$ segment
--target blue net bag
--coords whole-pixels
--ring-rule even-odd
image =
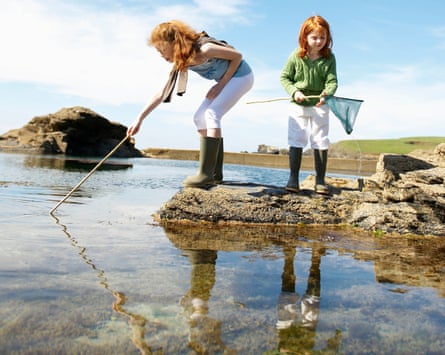
[[[351,133],[353,129],[359,110],[363,100],[353,99],[334,96],[325,97],[326,103],[334,114],[340,121],[347,134]]]

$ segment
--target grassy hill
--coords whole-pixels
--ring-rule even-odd
[[[340,157],[343,156],[374,156],[383,153],[408,154],[415,150],[422,150],[431,151],[440,143],[445,143],[445,137],[404,137],[406,138],[394,139],[366,140],[346,140],[331,144],[330,150],[330,154]]]

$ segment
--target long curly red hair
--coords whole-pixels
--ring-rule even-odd
[[[173,61],[175,69],[183,71],[188,67],[193,60],[197,50],[195,46],[196,41],[201,35],[201,33],[196,31],[185,23],[179,20],[170,20],[172,21],[162,23],[156,26],[152,31],[149,39],[148,44],[156,47],[159,43],[166,42],[173,44]]]
[[[305,20],[302,25],[300,29],[299,36],[299,49],[298,56],[302,58],[307,54],[308,50],[307,37],[312,31],[324,33],[326,34],[327,40],[325,45],[321,51],[321,56],[325,58],[329,58],[331,54],[331,50],[333,42],[331,34],[330,29],[329,23],[322,17],[318,15],[314,15]]]

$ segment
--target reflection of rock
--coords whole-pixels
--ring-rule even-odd
[[[290,248],[314,248],[315,244],[320,248],[333,251],[337,251],[339,255],[350,254],[355,259],[374,263],[375,273],[378,282],[419,287],[430,287],[436,289],[441,296],[445,297],[445,284],[444,280],[445,260],[445,238],[437,237],[414,237],[393,236],[386,238],[377,238],[372,234],[339,227],[275,226],[263,226],[248,225],[241,227],[234,225],[194,224],[180,224],[162,220],[162,224],[167,236],[176,247],[181,249],[198,250],[203,249],[219,251],[252,251],[257,250],[261,252],[270,253],[271,247],[285,245]],[[269,253],[266,257],[272,257]]]
[[[89,171],[95,167],[99,163],[100,159],[95,159],[77,158],[77,159],[65,157],[59,157],[40,155],[28,155],[24,161],[24,165],[28,167],[41,167],[51,169],[58,169],[70,171]],[[134,165],[124,162],[110,159],[104,162],[97,170],[118,170],[131,168]]]
[[[376,251],[373,257],[376,277],[377,281],[382,282],[418,287],[431,287],[437,289],[441,297],[445,297],[445,282],[444,278],[445,262],[445,242],[442,237],[440,240],[424,239],[398,238],[394,240],[390,239],[382,239],[379,243],[379,251]]]
[[[244,251],[263,250],[274,245],[286,245],[292,247],[311,247],[313,240],[331,243],[342,249],[350,246],[354,250],[360,250],[364,245],[367,251],[374,248],[376,239],[365,232],[348,230],[342,227],[332,226],[328,227],[322,226],[291,226],[257,225],[252,224],[240,226],[227,224],[223,225],[205,224],[186,224],[174,223],[164,220],[161,224],[167,236],[176,248],[186,250],[211,250],[231,252],[236,251]],[[372,246],[367,245],[371,242]]]
[[[0,149],[9,151],[18,152],[52,154],[63,154],[79,156],[103,156],[109,153],[126,135],[127,128],[120,124],[111,122],[100,115],[86,108],[80,107],[63,108],[54,114],[35,117],[27,124],[21,128],[12,130],[0,136]],[[135,148],[133,143],[129,140],[115,153],[114,157],[138,157],[143,155]]]
[[[272,241],[264,236],[270,234],[270,228],[253,228],[251,229],[247,227],[242,229],[226,227],[216,228],[209,226],[204,226],[192,225],[188,226],[173,224],[166,224],[164,229],[169,239],[177,248],[185,250],[205,250],[228,251],[239,251],[260,250],[272,244]],[[252,233],[248,232],[252,229]]]
[[[357,226],[369,231],[379,231],[402,234],[435,235],[445,236],[445,167],[444,146],[440,144],[428,161],[404,155],[381,154],[376,174],[367,178],[355,181],[351,179],[326,178],[331,188],[331,196],[321,196],[313,193],[314,177],[310,177],[301,184],[303,191],[297,194],[287,192],[282,187],[262,185],[251,183],[227,183],[206,189],[186,188],[180,191],[162,206],[156,217],[161,220],[167,220],[171,222],[201,221],[224,223],[274,224],[349,225]]]

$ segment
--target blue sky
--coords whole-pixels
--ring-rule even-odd
[[[330,137],[332,142],[347,139],[371,139],[445,135],[445,118],[442,110],[445,87],[445,3],[441,0],[338,0],[334,1],[210,0],[183,1],[167,0],[19,0],[11,1],[1,0],[0,15],[0,133],[23,126],[33,117],[55,112],[63,107],[85,106],[113,121],[129,126],[144,105],[163,86],[170,67],[146,41],[151,30],[157,23],[176,18],[187,22],[198,30],[204,29],[213,36],[226,40],[241,51],[254,70],[256,79],[254,87],[223,120],[223,133],[227,151],[256,151],[259,144],[266,144],[282,148],[287,148],[287,103],[283,101],[260,104],[247,104],[248,101],[286,97],[279,81],[280,72],[289,54],[297,45],[299,26],[311,14],[323,15],[330,23],[333,36],[339,82],[337,95],[364,100],[353,133],[347,136],[338,121],[332,116]],[[192,120],[193,114],[211,84],[192,72],[186,96],[173,98],[173,103],[160,105],[145,121],[141,131],[135,136],[137,148],[160,147],[195,149],[200,145]]]

